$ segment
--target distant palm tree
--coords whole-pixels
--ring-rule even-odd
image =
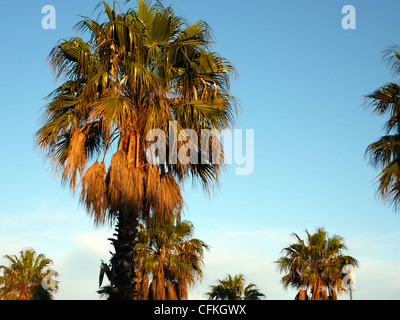
[[[211,291],[206,293],[210,301],[211,300],[262,300],[266,296],[258,290],[255,284],[251,283],[244,288],[245,277],[241,274],[240,274],[233,277],[229,274],[224,280],[219,280],[217,285],[210,286]]]
[[[298,241],[285,248],[282,251],[285,255],[276,261],[279,267],[279,271],[287,274],[280,280],[285,288],[292,287],[300,290],[295,299],[302,300],[310,299],[317,300],[337,299],[337,293],[343,291],[342,281],[344,274],[342,273],[343,267],[347,265],[358,266],[358,261],[352,257],[343,255],[342,252],[347,249],[342,237],[336,236],[328,237],[327,232],[322,228],[317,228],[315,233],[311,234],[306,230],[307,237],[306,240],[301,239],[296,233],[293,234]]]
[[[0,266],[0,299],[5,300],[50,300],[53,298],[53,294],[58,291],[58,281],[53,278],[51,285],[44,286],[43,283],[48,283],[49,273],[45,270],[52,265],[52,260],[47,258],[42,254],[36,255],[36,252],[32,249],[20,251],[19,256],[13,255],[7,255],[3,257],[10,262],[10,266]],[[54,270],[52,270],[51,277],[57,277],[58,273]]]
[[[50,65],[58,78],[64,81],[55,91],[48,96],[49,102],[44,111],[43,125],[36,134],[36,144],[50,159],[55,168],[61,172],[62,181],[75,191],[80,186],[80,200],[98,226],[107,223],[115,225],[115,237],[112,241],[115,251],[111,258],[111,280],[110,299],[132,299],[134,295],[132,279],[135,279],[135,244],[137,239],[138,221],[151,216],[160,224],[167,223],[172,215],[179,218],[183,204],[181,189],[184,182],[190,179],[198,179],[206,191],[210,191],[218,181],[223,160],[222,143],[212,135],[189,162],[173,160],[175,153],[186,154],[189,135],[184,134],[170,144],[166,138],[166,157],[150,148],[155,142],[147,138],[152,129],[157,129],[167,136],[180,129],[191,129],[199,138],[203,129],[219,131],[230,127],[236,115],[236,100],[230,93],[230,75],[235,72],[230,62],[211,50],[213,42],[208,25],[203,20],[190,25],[183,19],[175,15],[171,7],[165,8],[158,2],[139,0],[137,10],[131,9],[121,13],[104,2],[105,22],[101,23],[88,17],[78,24],[78,30],[88,32],[88,42],[78,37],[60,41],[49,54]],[[219,161],[200,161],[215,144],[220,152]]]
[[[400,102],[400,84],[396,82],[389,82],[366,96],[367,107],[373,107],[373,112],[380,116],[386,116],[388,119],[385,125],[385,135],[375,142],[371,143],[366,150],[366,154],[369,158],[371,165],[382,170],[377,177],[377,185],[378,183],[377,193],[382,200],[386,203],[393,206],[395,210],[399,210],[400,198]],[[384,58],[391,66],[397,77],[400,77],[400,47],[391,47],[384,52]]]

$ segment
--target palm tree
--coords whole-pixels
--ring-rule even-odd
[[[10,262],[10,266],[1,265],[0,268],[1,273],[0,278],[0,300],[50,300],[53,298],[53,294],[58,291],[58,281],[54,278],[59,274],[53,269],[51,275],[54,279],[48,279],[49,275],[48,271],[46,269],[50,268],[53,262],[42,254],[36,255],[36,252],[32,249],[20,251],[19,256],[15,255],[6,255],[3,257]],[[51,285],[43,285],[43,283],[47,284],[49,280],[52,281]]]
[[[373,108],[373,112],[380,116],[387,116],[388,119],[385,125],[385,135],[375,142],[371,143],[366,150],[366,155],[369,156],[370,164],[374,167],[381,170],[380,174],[376,177],[378,186],[377,191],[378,196],[385,202],[393,206],[395,210],[399,210],[400,198],[400,125],[400,106],[399,102],[400,94],[400,85],[395,82],[389,82],[370,94],[366,95],[367,106]],[[400,76],[400,48],[396,47],[391,47],[384,52],[384,57],[391,66],[394,71],[396,76]]]
[[[75,191],[80,187],[80,200],[97,225],[108,223],[115,226],[115,238],[111,239],[115,250],[111,258],[111,284],[110,299],[133,299],[133,280],[135,276],[135,243],[137,239],[138,219],[152,216],[158,224],[167,223],[172,215],[179,220],[183,204],[181,189],[188,179],[198,179],[207,192],[217,184],[223,161],[191,161],[187,163],[174,161],[173,156],[178,149],[185,151],[188,137],[172,142],[166,141],[166,149],[172,151],[163,158],[149,147],[154,143],[147,138],[152,129],[159,129],[167,135],[176,129],[189,128],[199,135],[203,129],[220,131],[229,127],[232,123],[236,114],[236,100],[230,93],[229,77],[235,71],[227,60],[211,50],[212,40],[209,27],[202,21],[189,25],[175,15],[171,7],[165,8],[158,3],[154,6],[150,1],[138,0],[138,10],[131,9],[120,13],[103,2],[106,19],[102,24],[87,17],[77,25],[78,30],[90,33],[88,42],[78,37],[61,41],[49,54],[49,63],[58,78],[64,81],[55,91],[48,96],[49,102],[45,107],[42,126],[36,133],[36,145],[49,157],[55,169],[61,172],[62,181]],[[215,136],[209,136],[209,146],[198,147],[198,159],[208,152],[211,145],[217,145],[223,158],[222,145]],[[157,157],[157,161],[148,161]]]
[[[204,251],[208,246],[202,241],[198,239],[192,238],[193,230],[193,225],[187,221],[183,221],[178,223],[174,223],[174,218],[171,219],[169,224],[161,225],[157,224],[154,219],[150,217],[143,224],[139,224],[138,240],[135,247],[136,253],[136,263],[135,267],[136,271],[134,292],[135,292],[134,300],[187,300],[189,287],[202,277],[202,270]],[[110,266],[103,263],[100,278],[100,286],[105,273],[109,277]],[[104,295],[109,295],[110,287],[105,285],[99,292]]]
[[[210,301],[211,300],[262,300],[266,296],[258,290],[255,284],[251,283],[244,288],[245,277],[241,274],[240,274],[233,277],[229,274],[224,280],[219,280],[217,285],[210,286],[211,291],[206,293]]]
[[[202,270],[204,251],[208,246],[202,241],[198,239],[192,238],[193,232],[193,225],[188,221],[183,221],[175,224],[173,217],[169,224],[160,226],[151,217],[145,224],[141,224],[139,228],[139,240],[135,247],[137,254],[137,264],[138,288],[136,291],[140,293],[135,299],[166,300],[187,300],[189,287],[202,277]],[[148,278],[152,279],[151,283]]]
[[[311,300],[318,300],[337,299],[337,293],[343,291],[342,280],[344,276],[342,272],[344,266],[351,265],[355,267],[358,266],[358,261],[352,257],[343,255],[342,252],[348,249],[342,238],[336,235],[329,237],[326,231],[322,228],[317,228],[315,233],[311,234],[306,230],[307,237],[306,241],[302,239],[295,233],[293,235],[298,241],[283,249],[284,256],[274,262],[278,264],[280,272],[287,273],[282,277],[281,282],[285,289],[292,287],[300,290],[295,299],[302,300],[306,300],[309,296]],[[308,295],[308,288],[310,291]]]

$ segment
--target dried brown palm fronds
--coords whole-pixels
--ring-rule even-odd
[[[132,203],[141,208],[143,203],[144,195],[144,180],[145,174],[144,176],[143,168],[130,168],[129,171],[130,171],[129,182],[127,191],[128,193],[127,195],[132,202]]]
[[[165,279],[163,274],[161,273],[157,273],[156,276],[156,292],[154,301],[155,300],[165,300],[166,296],[165,283]]]
[[[147,298],[149,299],[147,300],[154,300],[154,294],[153,294],[155,290],[156,283],[153,278],[153,282],[152,280],[149,287],[149,294]]]
[[[166,299],[169,300],[178,300],[178,298],[176,290],[176,287],[169,279],[166,283]]]
[[[141,296],[142,300],[146,300],[148,299],[149,291],[149,278],[147,274],[146,274],[142,277],[141,290]]]
[[[166,292],[165,279],[163,273],[162,275],[162,271],[158,270],[158,271],[153,273],[153,279],[150,285],[149,289],[148,300],[165,300],[166,298]]]
[[[337,300],[337,294],[335,289],[334,288],[330,288],[329,293],[329,300]]]
[[[161,173],[159,168],[148,163],[145,170],[146,172],[146,181],[145,179],[146,186],[145,199],[147,203],[151,204],[154,217],[158,223],[167,223],[171,218],[173,214],[179,222],[180,216],[183,205],[183,200],[181,192],[181,188],[172,175],[172,174],[165,172]]]
[[[142,275],[142,271],[140,270],[136,270],[135,275],[134,275],[132,280],[133,284],[133,291],[134,293],[133,300],[142,300],[141,297],[141,291]]]
[[[149,291],[149,279],[148,275],[141,270],[136,269],[136,274],[133,280],[134,284],[133,288],[134,292],[134,300],[146,300],[148,299]]]
[[[177,283],[177,287],[180,299],[183,300],[188,300],[188,285],[186,284],[181,281]]]
[[[118,211],[125,211],[130,212],[132,211],[139,212],[143,197],[143,174],[141,170],[136,168],[129,169],[126,153],[119,149],[111,158],[111,163],[108,174],[108,191],[110,212],[115,213]]]
[[[298,294],[295,296],[295,300],[308,300],[307,290],[300,290]]]
[[[81,204],[82,202],[89,213],[93,218],[95,225],[100,225],[105,223],[107,219],[107,189],[105,181],[106,173],[105,166],[104,162],[95,162],[86,172],[82,178],[82,186],[80,198]]]
[[[128,181],[129,172],[127,163],[126,154],[122,151],[118,150],[111,158],[111,162],[108,173],[108,191],[109,207],[111,212],[115,213],[119,211],[121,205],[122,195],[122,189],[126,189],[126,185]]]
[[[86,135],[80,130],[78,130],[73,133],[69,144],[67,153],[68,153],[67,161],[64,168],[62,175],[62,182],[65,183],[69,181],[71,190],[75,190],[76,186],[77,174],[79,170],[80,175],[82,176],[86,163],[86,147],[85,149]]]
[[[149,287],[148,301],[149,300],[156,300],[156,294],[155,296],[156,290],[156,279],[153,279]]]
[[[159,185],[156,191],[157,193],[156,197],[154,200],[154,205],[153,209],[155,213],[155,215],[159,217],[160,221],[169,221],[173,215],[177,219],[175,220],[180,221],[181,216],[181,212],[183,205],[183,199],[181,193],[181,188],[176,181],[173,176],[169,173],[165,173],[160,175]]]

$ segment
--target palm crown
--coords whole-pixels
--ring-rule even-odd
[[[386,203],[392,205],[396,210],[399,209],[400,197],[400,106],[399,102],[400,94],[400,85],[395,82],[389,82],[366,96],[367,106],[373,108],[373,112],[380,116],[387,116],[388,120],[386,121],[385,128],[386,134],[376,141],[372,143],[367,147],[366,154],[369,158],[370,162],[375,168],[379,168],[381,171],[377,178],[378,187],[377,192],[380,198]],[[385,51],[384,57],[391,66],[397,77],[400,73],[400,48],[392,47]]]
[[[9,267],[4,265],[0,266],[0,270],[2,273],[0,276],[0,299],[9,300],[49,300],[53,298],[53,294],[58,291],[58,280],[52,279],[50,280],[53,282],[51,286],[44,287],[42,283],[45,281],[47,283],[47,278],[49,275],[46,269],[52,265],[52,260],[48,259],[44,254],[38,254],[32,249],[27,249],[20,252],[19,256],[15,255],[6,255],[5,258],[10,263]],[[52,276],[57,277],[58,273],[54,270],[52,270]]]
[[[193,229],[193,225],[188,221],[183,221],[175,224],[172,218],[169,224],[162,226],[157,225],[153,219],[149,219],[145,224],[141,224],[139,230],[139,240],[135,247],[138,253],[137,268],[139,270],[138,274],[141,278],[139,299],[146,299],[163,300],[188,299],[188,288],[193,285],[196,281],[202,277],[202,268],[204,252],[209,247],[202,241],[192,237]],[[149,286],[149,275],[152,281]]]
[[[357,266],[359,262],[351,256],[343,255],[343,251],[348,250],[342,237],[336,235],[329,237],[326,231],[322,228],[317,228],[316,233],[310,234],[306,229],[306,241],[302,239],[295,233],[293,234],[297,241],[289,246],[283,249],[284,256],[280,258],[276,261],[280,271],[287,274],[280,279],[285,288],[292,287],[300,290],[301,296],[306,296],[307,290],[311,289],[311,300],[322,300],[328,298],[327,290],[332,300],[337,298],[336,290],[340,292],[344,289],[342,285],[342,280],[344,276],[342,272],[343,267],[348,265]]]
[[[223,280],[219,280],[217,285],[210,286],[211,291],[206,294],[210,300],[259,300],[265,298],[265,295],[258,290],[255,284],[251,283],[245,287],[245,277],[241,274],[233,276],[229,275]]]

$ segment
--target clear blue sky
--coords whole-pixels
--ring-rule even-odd
[[[362,108],[363,96],[392,79],[391,72],[381,59],[381,52],[390,44],[400,44],[399,2],[394,0],[305,1],[169,0],[177,14],[185,16],[191,23],[204,19],[213,30],[217,43],[214,49],[233,62],[240,76],[232,82],[232,93],[241,101],[242,111],[237,128],[255,130],[255,168],[252,175],[236,176],[232,165],[222,176],[220,189],[210,199],[198,188],[186,187],[186,218],[194,223],[196,235],[212,247],[206,257],[203,283],[192,290],[192,297],[200,299],[209,286],[228,274],[243,273],[249,281],[256,283],[269,299],[292,299],[296,292],[283,290],[279,282],[281,276],[272,262],[280,257],[280,250],[292,240],[290,233],[295,232],[304,236],[304,229],[311,231],[322,225],[329,233],[343,236],[349,248],[348,253],[360,261],[354,299],[398,299],[400,295],[400,217],[375,198],[374,178],[379,173],[370,167],[363,155],[367,145],[383,135],[383,121]],[[61,278],[59,299],[97,299],[97,281],[100,259],[108,260],[110,228],[95,229],[73,194],[66,188],[61,186],[59,177],[52,174],[50,165],[34,147],[33,136],[38,127],[45,96],[55,88],[54,78],[46,64],[47,55],[58,40],[76,35],[72,28],[80,19],[78,15],[90,16],[98,1],[27,1],[3,1],[0,56],[1,70],[0,166],[2,170],[0,189],[0,255],[13,254],[29,246],[53,259]],[[56,10],[56,30],[44,30],[41,25],[43,5],[52,4]],[[356,10],[356,30],[342,29],[342,6],[352,4]]]

